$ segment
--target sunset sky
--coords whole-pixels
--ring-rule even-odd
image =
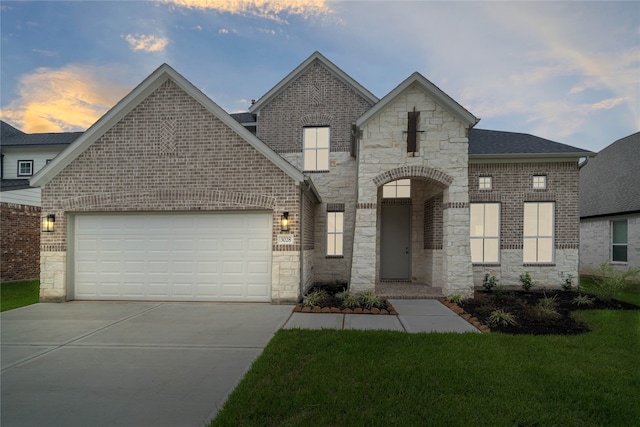
[[[486,2],[381,1],[263,0],[56,1],[1,1],[1,43],[0,118],[26,132],[53,132],[85,130],[162,63],[168,63],[228,112],[246,111],[252,99],[258,99],[316,50],[380,98],[417,70],[480,119],[477,128],[529,133],[596,152],[616,140],[640,130],[640,2],[580,2]]]

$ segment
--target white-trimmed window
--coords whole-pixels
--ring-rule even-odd
[[[473,263],[499,263],[500,241],[500,203],[472,203],[470,206],[470,220],[471,258]]]
[[[546,189],[547,183],[547,177],[544,175],[534,175],[533,178],[533,188],[536,189]]]
[[[19,160],[18,163],[17,172],[17,176],[31,176],[33,175],[33,171],[34,161],[32,160]]]
[[[479,189],[482,190],[491,190],[492,188],[492,177],[488,176],[483,176],[479,177]]]
[[[411,198],[411,179],[401,179],[383,185],[383,191],[382,198]]]
[[[524,237],[523,246],[523,262],[528,263],[552,263],[554,259],[554,218],[555,202],[526,202],[524,205],[524,220],[523,233]]]
[[[611,221],[611,234],[612,238],[611,241],[611,262],[627,262],[628,260],[627,254],[628,242],[628,224],[626,219],[624,220],[615,220]]]
[[[329,171],[329,127],[305,127],[303,134],[303,169],[306,171]]]
[[[344,212],[327,212],[327,256],[343,256],[343,243],[344,231],[343,227],[344,217]]]

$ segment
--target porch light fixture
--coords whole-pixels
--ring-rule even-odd
[[[54,230],[55,218],[55,214],[49,214],[47,215],[42,217],[42,231],[45,232],[53,232]]]
[[[281,232],[288,232],[289,230],[289,212],[286,212],[285,210],[281,216]]]

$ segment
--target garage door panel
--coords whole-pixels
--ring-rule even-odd
[[[147,299],[151,300],[210,301],[269,301],[271,276],[271,213],[215,213],[211,214],[128,214],[76,215],[74,233],[75,295],[77,299]]]

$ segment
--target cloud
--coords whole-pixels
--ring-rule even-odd
[[[131,88],[113,82],[118,73],[117,68],[76,65],[69,65],[60,69],[41,68],[20,77],[18,87],[19,97],[2,108],[0,115],[2,119],[12,123],[22,130],[29,133],[75,131],[87,129],[122,98]]]
[[[50,57],[58,56],[58,52],[46,50],[38,49],[32,49],[32,52],[37,53],[43,56]]]
[[[134,51],[141,50],[147,52],[155,52],[162,51],[168,45],[169,41],[167,38],[159,37],[154,36],[156,35],[141,35],[137,34],[135,35],[129,34],[125,36],[122,36],[130,45]]]
[[[178,7],[201,10],[211,10],[222,12],[252,16],[283,22],[283,16],[294,15],[298,15],[305,18],[332,13],[327,1],[323,0],[160,0],[161,2]]]

